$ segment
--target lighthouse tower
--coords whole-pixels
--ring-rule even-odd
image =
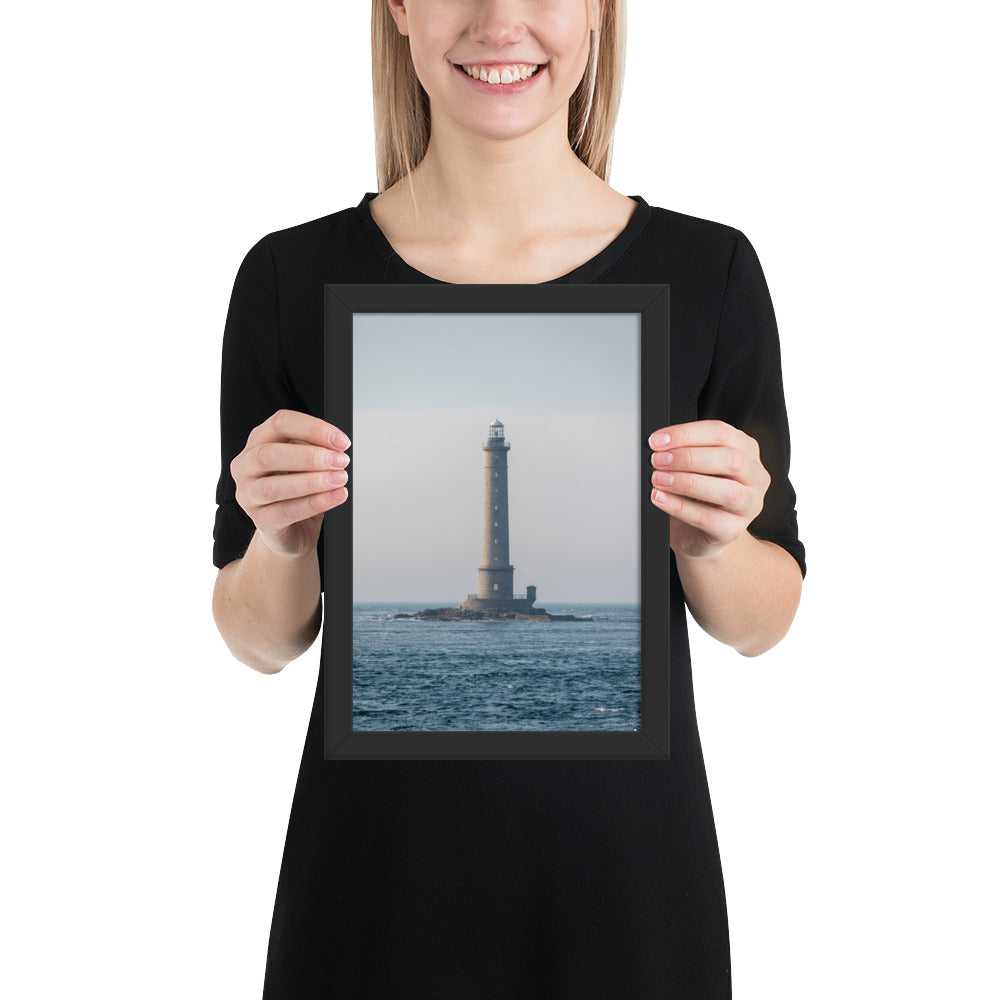
[[[478,567],[479,579],[479,598],[483,600],[508,600],[513,598],[513,566],[509,564],[508,474],[507,456],[510,446],[506,441],[503,424],[495,418],[489,426],[487,439],[483,445],[485,457],[483,552],[482,564]]]
[[[513,591],[513,567],[509,560],[508,467],[507,456],[510,446],[506,439],[502,422],[496,418],[489,424],[487,440],[482,444],[485,455],[484,474],[484,510],[482,563],[478,568],[478,594],[471,594],[461,607],[466,609],[527,610],[534,604],[536,587],[528,586],[526,595],[515,595]]]

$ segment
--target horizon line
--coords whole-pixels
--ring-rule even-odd
[[[583,603],[620,604],[624,605],[641,604],[641,600],[633,600],[627,601],[592,598],[574,598],[547,602],[554,604]],[[357,600],[352,598],[352,604],[362,604],[366,603],[373,604],[404,603],[425,603],[425,600],[397,599]],[[544,606],[544,602],[536,601],[535,603]],[[446,605],[433,605],[437,606],[448,606]]]

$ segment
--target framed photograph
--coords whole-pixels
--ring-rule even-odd
[[[651,503],[651,432],[669,424],[669,286],[665,284],[489,284],[325,284],[324,417],[351,437],[348,500],[324,515],[323,699],[325,759],[660,759],[669,757],[669,517]]]

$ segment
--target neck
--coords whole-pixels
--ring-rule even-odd
[[[594,187],[605,185],[574,153],[566,136],[566,120],[557,118],[531,134],[511,139],[493,139],[449,127],[450,123],[435,124],[426,155],[411,174],[418,215],[441,219],[451,228],[510,235],[515,240],[518,234],[527,235],[545,229],[545,218],[553,218],[553,208],[561,204],[571,206],[592,197]],[[409,183],[404,180],[403,189],[406,193]]]

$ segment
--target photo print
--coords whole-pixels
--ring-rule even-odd
[[[668,518],[649,503],[650,432],[668,423],[668,286],[442,285],[326,286],[326,417],[352,440],[348,501],[325,515],[324,715],[327,758],[569,758],[668,757]]]

